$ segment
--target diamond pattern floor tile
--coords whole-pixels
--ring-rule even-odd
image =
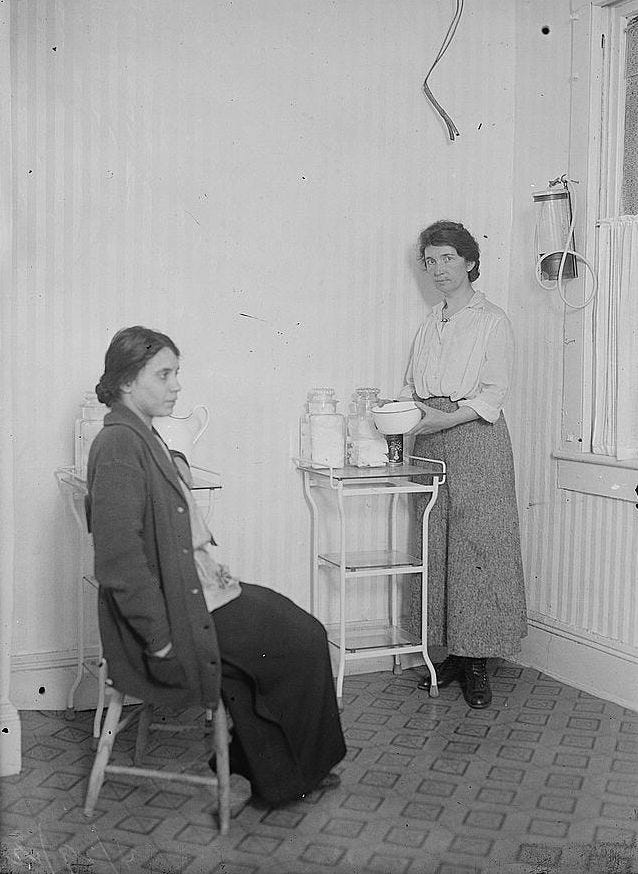
[[[35,874],[279,874],[559,874],[638,874],[638,714],[571,688],[532,670],[504,662],[493,669],[494,705],[480,712],[468,708],[457,685],[450,686],[435,700],[416,688],[420,672],[411,670],[399,675],[379,673],[345,678],[342,718],[349,752],[339,767],[341,786],[278,809],[262,810],[248,804],[232,819],[230,836],[219,836],[212,797],[200,788],[107,776],[92,820],[82,814],[87,777],[93,758],[91,712],[79,713],[71,723],[60,713],[22,712],[24,769],[20,775],[0,780],[1,818],[0,874],[31,871]],[[164,731],[154,736],[148,751],[153,767],[191,767],[205,749],[200,736]],[[135,741],[134,724],[116,739],[115,759],[129,765]],[[193,722],[189,711],[169,715]]]

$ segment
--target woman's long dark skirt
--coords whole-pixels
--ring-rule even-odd
[[[249,779],[254,794],[273,804],[282,803],[312,791],[326,774],[344,757],[346,751],[335,693],[326,633],[321,623],[286,597],[265,587],[242,583],[242,595],[213,613],[222,659],[222,696],[232,718],[231,770]]]
[[[502,415],[493,425],[480,418],[431,435],[417,435],[414,447],[414,455],[444,460],[447,465],[447,482],[441,489],[429,519],[428,606],[428,639],[431,644],[445,644],[451,654],[469,657],[513,657],[520,649],[520,641],[527,633],[525,596],[512,451],[508,428]],[[447,398],[430,398],[425,403],[446,413],[459,407]],[[421,519],[429,495],[415,495],[417,521]],[[415,611],[420,616],[420,592]]]

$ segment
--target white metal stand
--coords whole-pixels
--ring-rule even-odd
[[[320,468],[301,460],[296,462],[303,475],[304,493],[311,512],[311,611],[316,614],[319,565],[336,568],[339,573],[339,621],[337,625],[327,627],[329,642],[339,650],[337,697],[341,700],[346,662],[350,660],[393,655],[395,671],[400,671],[402,654],[420,652],[431,675],[430,697],[438,697],[436,673],[428,652],[427,639],[428,533],[429,515],[437,499],[439,486],[445,482],[446,468],[444,461],[410,456],[406,462],[381,468]],[[379,551],[351,552],[347,550],[345,499],[365,495],[387,495],[391,496],[389,549]],[[348,581],[363,577],[377,577],[387,576],[391,580],[389,622],[381,624],[366,622],[349,621],[346,612],[346,588]],[[425,492],[431,496],[423,515],[421,535],[422,549],[421,558],[397,550],[397,505],[399,496]],[[398,607],[399,601],[398,581],[407,574],[420,574],[422,606],[420,640],[401,626]],[[339,518],[339,552],[333,553],[319,551],[319,508],[312,492],[316,488],[328,490],[335,494]]]

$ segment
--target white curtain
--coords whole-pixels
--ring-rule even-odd
[[[599,228],[597,269],[599,286],[594,309],[594,348],[593,401],[594,407],[592,445],[593,452],[615,457],[619,460],[638,458],[638,216],[623,216],[618,218],[600,220]]]

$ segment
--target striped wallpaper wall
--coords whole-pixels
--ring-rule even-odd
[[[562,327],[556,303],[534,289],[529,248],[529,190],[562,165],[566,147],[566,87],[549,103],[538,98],[539,81],[566,79],[565,60],[526,34],[550,8],[566,27],[568,3],[521,4],[498,0],[468,5],[453,44],[430,83],[463,134],[453,144],[421,92],[421,83],[447,29],[451,12],[448,3],[308,0],[219,2],[15,0],[11,3],[13,111],[15,311],[11,353],[16,375],[16,654],[24,657],[72,649],[75,636],[75,535],[52,476],[55,467],[72,463],[72,424],[83,394],[97,382],[107,341],[123,324],[146,323],[172,334],[182,351],[182,413],[203,402],[214,414],[194,461],[222,472],[224,484],[215,530],[236,572],[308,604],[309,518],[293,463],[297,421],[308,388],[332,384],[344,404],[358,385],[378,385],[386,395],[399,389],[413,334],[432,295],[415,263],[414,241],[422,225],[441,216],[462,219],[478,236],[484,253],[479,287],[511,313],[521,352],[509,415],[517,457],[523,539],[531,610],[636,647],[636,604],[631,583],[636,534],[631,505],[557,492],[550,455],[559,428]],[[384,609],[385,599],[375,583],[352,594],[365,616]],[[374,513],[361,512],[352,530],[355,539],[379,538],[384,525]],[[326,619],[335,613],[331,596],[321,605]],[[524,120],[525,106],[537,116]]]

